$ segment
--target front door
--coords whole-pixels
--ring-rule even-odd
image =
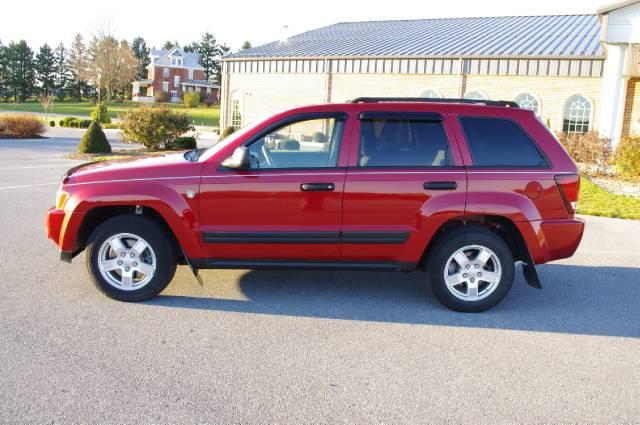
[[[360,116],[359,143],[351,149],[351,158],[346,178],[343,212],[342,247],[343,260],[348,261],[357,259],[372,262],[388,262],[395,266],[411,267],[420,257],[429,239],[443,222],[464,212],[466,192],[466,172],[451,128],[443,115],[429,112],[362,112]]]
[[[248,261],[338,261],[340,257],[339,240],[343,190],[346,170],[346,151],[340,156],[347,114],[319,113],[286,119],[252,138],[246,143],[252,156],[252,164],[250,170],[236,171],[227,169],[205,170],[202,179],[200,201],[201,240],[204,252],[210,260],[222,264],[232,264],[237,258],[239,266]]]

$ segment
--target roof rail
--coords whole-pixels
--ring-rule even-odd
[[[439,103],[454,103],[477,104],[482,104],[490,106],[498,106],[515,108],[519,108],[519,105],[513,101],[491,100],[472,99],[454,98],[436,98],[404,97],[360,97],[349,101],[346,103],[371,103],[394,102],[416,102]]]

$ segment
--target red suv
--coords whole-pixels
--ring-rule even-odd
[[[46,214],[47,235],[60,247],[62,260],[69,261],[85,248],[87,269],[96,286],[109,297],[125,301],[147,300],[161,292],[170,282],[178,264],[188,264],[195,272],[207,268],[276,268],[402,271],[424,270],[436,297],[449,308],[460,311],[483,311],[496,305],[508,292],[514,279],[515,263],[521,261],[527,283],[540,288],[535,265],[571,256],[580,243],[585,223],[574,217],[579,187],[577,166],[550,132],[531,111],[518,108],[513,102],[444,99],[361,98],[348,103],[301,107],[282,112],[241,129],[209,149],[137,159],[87,164],[68,170],[57,193],[56,206]]]

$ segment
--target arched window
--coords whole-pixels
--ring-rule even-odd
[[[243,92],[239,90],[236,90],[231,93],[231,126],[235,128],[236,130],[240,129],[243,125],[242,108],[242,104]]]
[[[540,103],[537,97],[529,93],[523,93],[518,95],[515,99],[515,101],[521,108],[534,111],[538,115],[539,113]]]
[[[472,91],[470,92],[469,92],[464,95],[464,99],[479,100],[487,100],[487,96],[481,92],[479,91]]]
[[[564,106],[563,129],[563,133],[586,133],[589,129],[592,110],[592,104],[590,100],[584,96],[580,95],[575,95],[568,98]]]
[[[428,89],[421,94],[420,97],[425,98],[443,98],[443,95],[439,92],[435,90],[431,89]]]

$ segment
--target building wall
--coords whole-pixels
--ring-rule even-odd
[[[540,118],[545,122],[549,119],[552,130],[561,131],[564,105],[569,97],[575,94],[581,94],[589,98],[593,105],[591,128],[596,128],[597,124],[601,81],[600,77],[544,76],[476,75],[469,75],[395,74],[379,74],[333,73],[328,75],[323,73],[270,74],[252,73],[236,74],[230,73],[226,81],[229,92],[227,100],[230,101],[234,97],[239,100],[243,111],[243,125],[254,120],[271,111],[307,104],[324,103],[327,98],[333,103],[342,102],[361,96],[385,96],[418,97],[427,89],[435,90],[445,97],[460,98],[463,92],[480,91],[490,99],[501,100],[514,100],[517,95],[527,92],[537,97],[540,103]],[[225,104],[223,99],[222,126],[230,125],[230,103]],[[640,114],[640,106],[636,112]]]
[[[622,137],[633,135],[640,136],[640,78],[629,78],[627,86],[627,90],[625,100],[622,133]]]
[[[189,79],[189,73],[188,69],[184,68],[167,67],[155,66],[153,72],[150,71],[150,76],[153,75],[153,92],[155,93],[163,90],[163,82],[169,82],[169,87],[168,91],[169,93],[174,90],[178,92],[178,96],[180,96],[182,92],[181,86],[174,87],[174,76],[180,76],[180,83],[184,82]],[[192,79],[197,80],[204,80],[204,72],[201,70],[194,70]],[[169,70],[169,76],[164,78],[164,70],[165,68]]]

